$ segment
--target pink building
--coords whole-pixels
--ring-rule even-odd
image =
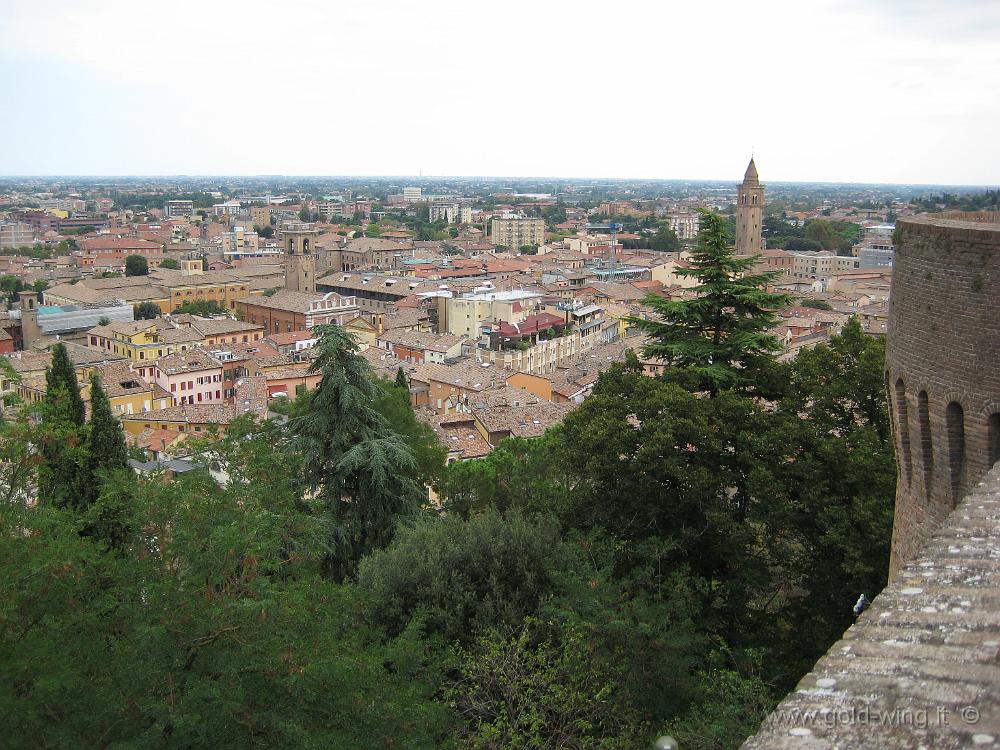
[[[161,358],[154,367],[147,368],[147,378],[171,394],[173,401],[173,405],[205,403],[210,404],[220,404],[224,402],[223,393],[223,367],[221,363],[201,349],[194,348]]]

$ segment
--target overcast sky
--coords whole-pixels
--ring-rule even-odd
[[[150,3],[131,0],[0,0],[0,77],[4,111],[0,121],[0,174],[114,174],[493,175],[738,180],[753,149],[762,180],[978,184],[1000,183],[1000,0],[798,0],[722,2],[505,0],[496,4],[469,0],[208,0]]]

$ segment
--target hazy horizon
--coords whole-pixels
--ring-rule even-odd
[[[484,174],[446,175],[369,174],[295,174],[291,173],[259,174],[246,173],[188,174],[151,173],[147,174],[0,174],[0,181],[29,180],[170,180],[187,181],[220,179],[235,180],[243,179],[254,180],[281,179],[320,180],[392,180],[413,182],[477,180],[491,182],[543,182],[547,181],[581,183],[592,181],[646,183],[650,182],[708,184],[731,184],[734,188],[743,178],[701,178],[641,177],[623,177],[596,175],[573,177],[554,175],[488,175]],[[767,180],[760,178],[763,184],[777,186],[823,186],[944,188],[995,189],[1000,181],[992,183],[927,183],[905,182],[870,182],[819,180]]]
[[[450,0],[423,3],[293,0],[283,3],[178,0],[161,14],[122,0],[5,0],[0,9],[0,72],[5,80],[9,115],[0,122],[0,138],[9,146],[0,159],[0,173],[19,176],[320,175],[563,175],[562,179],[687,179],[737,181],[754,152],[763,182],[983,186],[995,183],[1000,171],[1000,96],[994,80],[1000,68],[1000,4],[992,0],[876,0],[746,3],[728,0],[711,7],[623,0],[611,11],[593,0],[567,4],[511,0],[501,10]]]

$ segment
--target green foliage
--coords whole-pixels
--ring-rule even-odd
[[[884,341],[866,336],[855,319],[829,343],[802,352],[789,367],[788,390],[775,417],[779,422],[773,441],[784,440],[797,458],[775,464],[774,504],[791,511],[786,521],[791,542],[805,557],[798,568],[796,584],[809,593],[788,603],[796,621],[784,642],[802,670],[823,650],[816,645],[832,642],[851,622],[851,612],[842,604],[864,592],[870,599],[886,583],[896,474],[889,418],[884,389]]]
[[[105,480],[113,472],[126,470],[128,466],[128,453],[121,424],[113,412],[108,398],[101,384],[99,376],[95,372],[91,377],[90,385],[91,403],[91,414],[87,439],[87,453],[85,462],[80,466],[78,506],[85,510],[96,503]]]
[[[564,442],[558,428],[554,428],[538,439],[508,438],[486,457],[479,460],[453,462],[447,466],[438,485],[447,511],[468,519],[472,514],[494,507],[502,511],[517,508],[531,512],[558,513],[570,496],[571,481],[562,459]]]
[[[490,508],[466,521],[453,516],[420,518],[413,526],[402,528],[391,546],[364,559],[358,577],[359,588],[368,595],[368,619],[390,634],[402,632],[416,616],[430,633],[441,635],[446,641],[467,643],[478,634],[494,629],[517,629],[522,619],[537,610],[540,604],[555,593],[567,591],[567,576],[581,568],[573,553],[560,539],[558,526],[550,520],[532,520],[516,512],[505,516]]]
[[[760,364],[780,349],[780,344],[768,330],[777,322],[773,312],[788,303],[787,296],[765,292],[766,285],[776,277],[775,273],[749,273],[757,258],[737,258],[727,242],[724,219],[715,214],[703,213],[697,249],[693,252],[689,268],[678,268],[676,273],[697,278],[699,284],[693,289],[699,296],[690,300],[670,300],[652,294],[644,300],[660,317],[656,321],[630,317],[629,321],[653,339],[644,349],[644,356],[662,359],[693,389],[707,391],[713,396],[722,389],[752,387],[754,375]]]
[[[926,211],[936,211],[942,208],[947,209],[967,211],[996,211],[1000,203],[1000,190],[993,190],[989,189],[981,193],[964,193],[958,194],[945,192],[938,196],[933,195],[925,197],[911,199],[911,206]]]
[[[802,237],[793,237],[783,243],[783,247],[790,252],[814,252],[824,250],[823,242]]]
[[[148,302],[142,302],[134,306],[134,316],[136,320],[151,320],[160,316],[161,312],[160,308],[156,303],[146,301]]]
[[[720,653],[714,652],[709,659],[709,666],[699,672],[699,683],[694,704],[682,718],[667,727],[665,731],[674,737],[685,750],[722,750],[739,747],[745,739],[756,731],[774,705],[775,696],[770,688],[761,678],[759,672],[760,653],[751,653],[745,673],[728,666]]]
[[[27,506],[35,497],[34,486],[38,462],[38,456],[34,447],[40,442],[41,428],[28,418],[27,412],[20,410],[11,418],[0,419],[0,518],[4,509],[19,505]]]
[[[74,366],[64,345],[60,343],[52,348],[52,363],[46,371],[46,394],[41,406],[41,414],[44,430],[40,438],[40,461],[38,469],[38,496],[42,503],[63,507],[76,505],[79,497],[80,466],[86,459],[83,430],[85,418],[85,407],[81,396]]]
[[[378,410],[376,401],[385,392],[372,376],[370,365],[357,352],[357,346],[352,335],[339,326],[327,325],[313,329],[320,337],[316,347],[318,353],[309,371],[322,373],[322,380],[310,399],[310,410],[292,419],[290,427],[297,441],[297,448],[306,458],[305,475],[310,488],[322,499],[334,523],[334,534],[327,560],[327,571],[339,579],[351,574],[364,554],[387,544],[391,539],[398,521],[413,514],[426,498],[426,492],[413,477],[417,467],[413,453]]]
[[[539,641],[530,620],[521,631],[509,636],[491,632],[481,637],[473,651],[458,651],[461,665],[459,678],[445,694],[463,722],[457,736],[462,747],[505,750],[579,748],[635,748],[641,728],[631,724],[615,703],[616,685],[612,676],[606,674],[591,661],[594,642],[572,625],[562,628],[557,637]]]
[[[161,268],[173,270],[179,270],[181,266],[180,265],[179,261],[173,258],[165,258],[159,263],[159,267]]]
[[[188,314],[208,317],[228,314],[224,307],[214,300],[198,300],[192,301],[188,300],[173,310],[173,314]]]
[[[588,399],[540,439],[508,439],[485,458],[443,466],[446,449],[414,414],[402,370],[394,382],[376,379],[348,332],[333,325],[318,329],[319,388],[283,406],[288,421],[235,420],[223,435],[191,436],[185,445],[197,459],[229,480],[220,486],[204,470],[138,479],[127,470],[122,430],[98,381],[93,379],[91,421],[86,426],[74,368],[63,345],[55,346],[38,424],[16,410],[0,426],[0,705],[10,746],[633,748],[666,731],[692,748],[734,748],[848,624],[859,593],[874,597],[885,582],[895,486],[891,433],[883,383],[884,345],[851,321],[841,334],[781,365],[762,350],[707,399],[679,365],[670,379],[645,378],[635,355],[606,371]],[[716,299],[766,310],[755,286],[734,293],[738,270],[723,253],[702,270]],[[438,488],[444,511],[422,513],[428,482]],[[724,222],[708,220],[709,233],[724,238]]]
[[[816,309],[828,311],[833,309],[832,305],[828,302],[824,300],[812,298],[804,298],[800,300],[800,306]]]
[[[382,394],[377,397],[374,403],[375,408],[386,421],[390,430],[400,437],[413,456],[414,462],[414,471],[409,474],[415,481],[422,485],[431,485],[435,483],[443,470],[447,456],[447,449],[440,441],[430,426],[417,419],[410,403],[409,387],[405,385],[401,387],[398,384],[400,369],[395,382],[385,382],[382,386]]]
[[[128,255],[125,260],[125,273],[126,277],[143,276],[148,275],[149,269],[147,257],[140,255]]]
[[[806,223],[804,230],[805,238],[819,243],[823,249],[842,255],[850,255],[851,248],[859,239],[862,231],[860,225],[851,222],[839,221],[813,220]]]
[[[27,288],[21,279],[11,274],[0,275],[0,294],[2,294],[8,306],[12,305],[19,300],[19,293]]]
[[[426,748],[438,746],[450,724],[448,709],[430,700],[439,682],[435,654],[413,629],[387,641],[350,617],[358,609],[352,590],[329,582],[320,575],[318,562],[324,539],[321,521],[303,510],[298,499],[265,484],[238,480],[222,490],[203,473],[169,482],[153,481],[128,494],[126,531],[117,552],[109,555],[101,541],[78,535],[79,518],[72,512],[46,507],[5,506],[0,511],[0,574],[4,583],[0,660],[5,676],[0,689],[0,711],[7,719],[7,746],[315,747],[381,748],[393,744]],[[106,502],[120,488],[110,487],[101,502]]]

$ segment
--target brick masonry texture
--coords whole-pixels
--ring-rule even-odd
[[[1000,747],[1000,464],[990,468],[1000,456],[1000,311],[996,306],[1000,284],[1000,213],[923,216],[898,221],[886,358],[886,383],[897,453],[898,480],[889,585],[768,718],[743,749],[925,748],[931,750]]]
[[[1000,748],[1000,468],[999,464],[927,540],[913,559],[902,566],[892,582],[765,721],[759,733],[745,742],[742,750],[782,749],[821,750],[844,748],[956,750],[960,748]]]
[[[887,339],[886,382],[892,414],[899,471],[890,571],[895,572],[954,508],[957,500],[986,472],[995,456],[1000,416],[1000,308],[1000,214],[955,214],[903,218],[898,224]]]

